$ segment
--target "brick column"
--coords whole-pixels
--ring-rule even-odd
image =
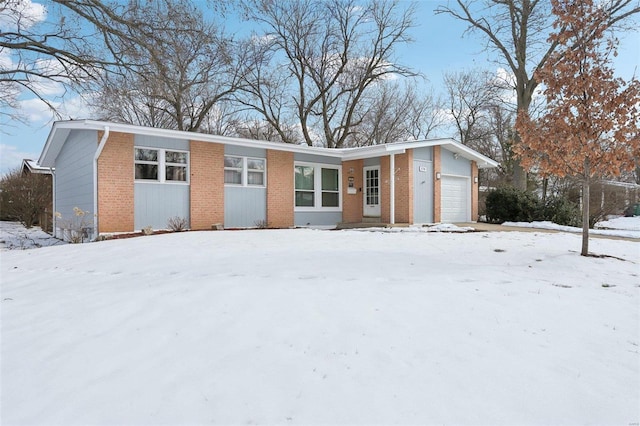
[[[342,219],[346,223],[357,223],[362,221],[363,211],[363,160],[353,160],[342,163]],[[356,194],[348,194],[348,189],[349,177],[353,178]],[[349,171],[353,168],[353,172]]]
[[[273,228],[286,228],[294,226],[294,154],[290,152],[267,150],[267,219],[268,227]]]
[[[380,166],[379,187],[380,193],[379,198],[381,209],[381,222],[386,223],[390,223],[390,160],[389,156],[384,156],[380,158]]]
[[[413,223],[413,150],[409,149],[403,154],[399,154],[395,156],[396,179],[395,184],[395,223]]]
[[[441,179],[436,178],[437,174],[441,173],[441,146],[433,146],[433,169],[434,173],[433,178],[434,186],[433,197],[434,195],[433,206],[434,206],[433,219],[434,223],[437,223],[441,221]]]
[[[224,222],[224,145],[212,143],[190,140],[190,227],[194,230],[204,230],[211,229],[212,225]]]
[[[121,232],[134,232],[134,134],[111,132],[98,161],[98,233]],[[98,132],[98,142],[102,137],[104,132]]]

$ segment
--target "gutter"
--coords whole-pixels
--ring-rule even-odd
[[[94,207],[93,216],[94,233],[93,240],[97,239],[98,235],[98,191],[98,160],[105,146],[110,133],[110,127],[105,125],[104,128],[104,132],[97,149],[93,159],[93,189]]]

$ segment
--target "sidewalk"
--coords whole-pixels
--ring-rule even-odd
[[[506,226],[498,224],[492,224],[481,222],[466,222],[462,223],[455,223],[456,226],[465,227],[470,227],[474,228],[476,232],[527,232],[550,233],[567,233],[577,235],[581,235],[581,233],[577,233],[559,230],[539,228],[535,228],[511,226]],[[599,235],[590,233],[588,238],[598,238],[629,241],[636,242],[640,242],[640,238],[625,237],[619,236]]]

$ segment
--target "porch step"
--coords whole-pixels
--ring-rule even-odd
[[[338,223],[335,229],[339,230],[343,229],[366,228],[383,228],[402,227],[406,227],[410,225],[406,223],[401,223],[393,224],[378,222],[360,222],[358,223]]]
[[[362,223],[382,223],[381,218],[380,216],[376,217],[370,216],[366,217],[363,217],[362,219]]]

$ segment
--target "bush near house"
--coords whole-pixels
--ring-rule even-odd
[[[540,209],[540,201],[533,194],[510,187],[502,187],[488,192],[485,203],[487,221],[491,223],[502,223],[506,221],[526,222],[530,222],[536,219],[537,214]]]
[[[502,187],[488,193],[486,199],[486,213],[487,221],[491,223],[502,223],[507,221],[520,222],[527,222],[544,220],[551,221],[557,224],[571,226],[580,226],[581,218],[579,206],[563,197],[548,197],[544,202],[532,193],[509,187]]]

